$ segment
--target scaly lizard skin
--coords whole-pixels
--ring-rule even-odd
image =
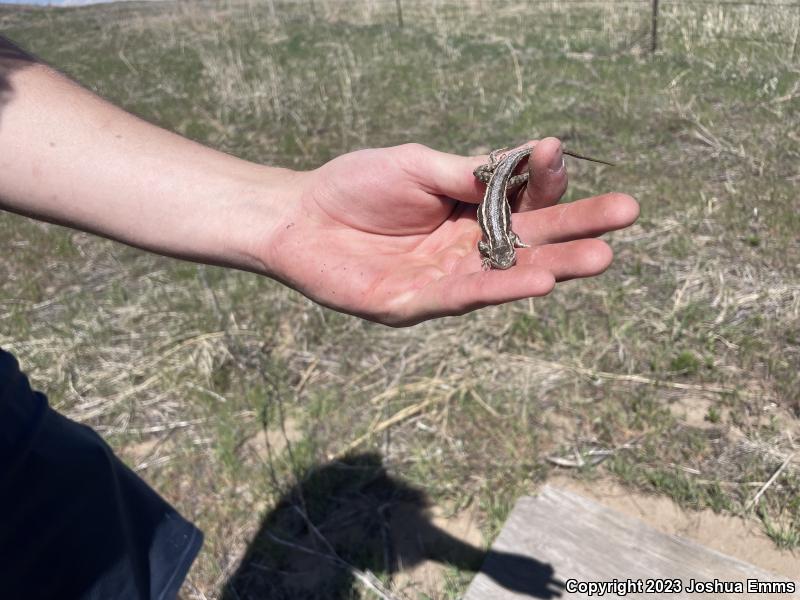
[[[491,153],[489,163],[477,168],[473,174],[479,179],[488,172],[489,179],[483,200],[479,206],[477,214],[478,223],[483,233],[483,239],[477,243],[484,268],[508,269],[516,263],[516,247],[527,247],[511,229],[511,210],[506,196],[511,180],[515,179],[514,186],[527,181],[527,172],[524,179],[512,178],[513,172],[522,159],[530,155],[533,147],[523,147],[498,157],[503,150],[498,150]]]
[[[534,151],[532,146],[524,146],[504,154],[506,149],[493,150],[490,154],[488,163],[481,165],[474,170],[474,177],[487,184],[483,200],[479,206],[477,214],[478,222],[483,234],[483,239],[477,243],[484,268],[508,269],[516,263],[516,248],[528,247],[511,228],[511,213],[507,195],[508,190],[528,182],[530,176],[527,171],[518,175],[512,174],[520,162]],[[563,154],[581,159],[608,165],[613,164],[563,150]]]

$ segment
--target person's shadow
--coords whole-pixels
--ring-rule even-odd
[[[374,574],[385,578],[428,559],[469,571],[477,571],[486,559],[485,573],[505,588],[536,598],[560,597],[563,584],[555,580],[552,566],[521,555],[482,550],[458,539],[433,524],[428,514],[431,504],[423,492],[388,475],[378,454],[366,453],[351,456],[315,468],[304,474],[301,482],[286,493],[276,507],[264,518],[239,567],[223,587],[222,600],[271,599],[345,600],[354,597],[354,577]]]

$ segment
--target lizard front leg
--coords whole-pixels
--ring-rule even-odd
[[[525,248],[532,247],[528,244],[525,244],[515,232],[511,231],[509,233],[509,238],[515,248]]]

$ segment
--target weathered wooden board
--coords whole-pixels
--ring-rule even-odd
[[[487,556],[480,572],[471,584],[463,600],[517,600],[523,598],[625,598],[630,600],[663,598],[678,599],[731,599],[758,598],[772,600],[800,597],[800,585],[685,539],[662,533],[636,519],[621,514],[571,492],[546,486],[537,497],[524,497],[519,500]],[[758,593],[748,589],[748,579],[782,585],[783,593]],[[632,581],[633,589],[608,589],[602,596],[597,588],[593,594],[583,585],[598,584],[613,585],[615,579],[619,582]],[[713,586],[696,591],[692,581]],[[743,593],[736,590],[734,581],[743,586]],[[800,557],[798,557],[798,576],[800,576]]]

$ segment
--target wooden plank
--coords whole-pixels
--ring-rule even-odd
[[[545,486],[538,496],[520,498],[487,556],[480,572],[471,584],[463,600],[516,600],[524,598],[625,598],[630,600],[662,598],[679,599],[729,599],[760,598],[774,600],[800,597],[800,585],[680,537],[664,534],[638,520],[607,508],[600,504],[565,490]],[[568,592],[566,585],[573,582],[614,584],[614,580],[621,582],[632,581],[633,588],[621,594],[622,588],[606,589],[606,594],[590,594],[587,587]],[[785,593],[756,593],[748,590],[748,579],[780,585]],[[691,591],[692,581],[712,585],[712,590]],[[654,587],[647,594],[648,579]],[[744,594],[734,588],[742,584]]]

